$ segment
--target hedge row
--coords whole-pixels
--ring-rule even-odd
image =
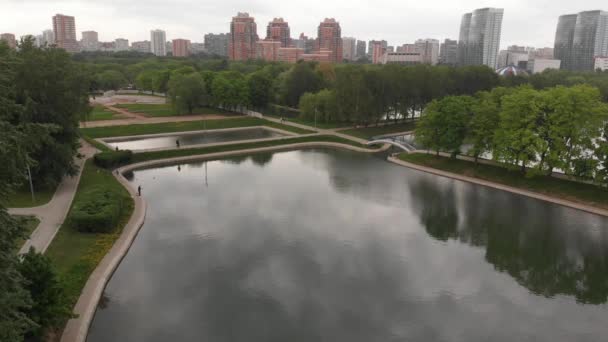
[[[84,193],[78,202],[73,207],[70,219],[70,225],[78,230],[82,232],[107,233],[112,231],[117,225],[125,205],[125,200],[120,194],[115,191],[101,188],[97,186]]]
[[[112,168],[127,164],[131,162],[133,155],[132,151],[128,150],[120,150],[118,151],[109,151],[97,153],[94,157],[94,161],[97,166],[104,168]]]

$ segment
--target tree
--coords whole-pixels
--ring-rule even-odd
[[[197,73],[193,73],[189,75],[183,75],[179,74],[172,76],[169,82],[169,87],[168,94],[171,102],[178,114],[187,113],[192,114],[194,110],[204,102],[204,99],[207,95],[203,79],[201,75]]]
[[[37,328],[33,329],[28,335],[38,338],[43,337],[46,329],[60,328],[60,324],[73,316],[70,303],[67,299],[64,288],[60,284],[56,273],[52,266],[49,258],[39,253],[36,253],[32,247],[29,252],[24,256],[22,261],[19,266],[19,272],[25,278],[26,289],[29,293],[32,300],[32,306],[25,311],[28,317],[37,324]]]
[[[467,139],[472,145],[471,153],[477,163],[479,156],[492,150],[495,130],[499,123],[500,119],[499,115],[500,109],[500,99],[504,93],[503,88],[497,88],[491,92],[479,92],[478,99],[472,106],[472,116],[469,125]]]
[[[426,108],[416,130],[416,138],[421,144],[427,148],[435,150],[438,155],[441,150],[450,152],[454,158],[460,150],[466,136],[472,109],[474,103],[474,99],[468,96],[449,96],[440,100],[436,100],[430,103]]]
[[[161,93],[167,93],[168,89],[168,85],[170,78],[171,74],[169,70],[158,70],[160,71],[156,71],[153,73],[152,82],[152,86],[154,91]]]
[[[536,160],[540,148],[542,144],[542,140],[537,133],[537,120],[541,112],[541,104],[540,94],[535,90],[528,87],[520,87],[511,94],[504,97],[500,117],[500,123],[496,131],[494,140],[495,144],[494,157],[495,159],[508,164],[516,168],[519,167],[522,173],[526,174],[526,168],[530,162]]]
[[[369,115],[372,110],[372,94],[366,83],[366,75],[364,69],[358,66],[349,65],[339,68],[336,73],[335,90],[335,95],[337,110],[337,115],[331,118],[331,121],[364,122],[369,122]]]
[[[297,62],[292,68],[290,72],[289,72],[285,81],[285,97],[284,102],[289,106],[297,106],[299,102],[300,96],[307,92],[315,92],[320,89],[321,81],[319,74],[316,73],[310,63],[302,62]]]
[[[151,70],[147,70],[138,74],[135,81],[137,88],[141,90],[150,91],[154,93],[155,88],[154,87],[154,79],[156,76],[156,72]]]
[[[27,135],[23,131],[24,125],[19,127],[9,122],[20,117],[24,107],[16,103],[16,92],[13,85],[16,68],[20,62],[13,51],[9,49],[6,43],[0,41],[0,70],[4,70],[0,74],[0,133],[0,159],[3,165],[0,169],[0,328],[0,341],[21,341],[26,332],[34,327],[34,323],[23,312],[30,307],[31,303],[28,292],[24,289],[23,278],[18,271],[19,260],[14,251],[16,240],[23,237],[23,232],[17,221],[10,216],[3,205],[9,196],[23,181],[27,165],[32,162],[28,157],[28,150],[33,147],[27,143]]]
[[[78,127],[80,118],[90,109],[88,92],[90,83],[83,69],[72,61],[69,54],[62,49],[52,48],[38,48],[34,46],[33,40],[28,38],[24,40],[16,54],[19,63],[14,65],[14,76],[12,80],[15,96],[15,102],[24,109],[18,117],[14,117],[12,123],[23,123],[46,124],[54,127],[51,133],[30,156],[37,162],[32,169],[32,177],[36,186],[52,186],[56,184],[67,174],[72,175],[77,171],[73,159],[79,145],[78,141],[79,137]]]
[[[114,70],[107,70],[97,75],[96,79],[96,83],[99,89],[108,90],[117,90],[123,87],[127,84],[127,80],[122,73]]]
[[[271,99],[272,81],[271,77],[269,73],[265,71],[258,71],[251,74],[247,76],[247,84],[248,88],[249,96],[251,103],[254,108],[263,108],[267,106]]]

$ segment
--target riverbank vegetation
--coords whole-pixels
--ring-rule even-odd
[[[127,191],[108,170],[97,167],[90,159],[85,165],[71,209],[53,241],[50,245],[46,253],[55,267],[62,284],[66,290],[66,294],[70,307],[74,306],[90,275],[119,237],[130,217],[134,207],[134,202]],[[95,222],[95,229],[87,229],[79,224],[83,208],[92,208],[95,215],[101,214],[101,210],[95,210],[106,206],[99,205],[97,195],[100,191],[106,193],[111,193],[110,206],[114,207],[120,204],[120,208],[105,215]]]
[[[175,116],[180,115],[171,104],[117,104],[116,107],[125,109],[130,112],[134,113],[138,113],[144,115],[148,117],[160,117]],[[203,107],[195,107],[190,114],[197,115],[208,115],[212,114],[229,115],[236,115],[234,113],[220,109],[209,108]]]
[[[608,107],[602,100],[598,89],[584,84],[571,87],[560,86],[538,91],[529,86],[522,86],[515,88],[497,88],[489,92],[481,92],[474,97],[466,96],[453,96],[434,101],[428,105],[416,130],[416,138],[421,145],[436,152],[447,151],[454,156],[460,153],[464,144],[470,144],[468,154],[476,159],[485,154],[491,154],[492,159],[510,169],[519,169],[521,174],[533,175],[550,175],[557,170],[578,179],[594,181],[599,184],[608,185],[608,127],[606,123],[608,116]]]
[[[86,113],[82,119],[82,121],[92,121],[113,120],[123,118],[121,115],[101,105],[94,105],[90,113]]]
[[[59,327],[59,323],[71,315],[71,307],[65,300],[65,287],[59,282],[54,265],[43,256],[33,251],[21,259],[15,252],[15,246],[27,238],[27,223],[10,216],[5,207],[16,190],[24,188],[27,181],[26,175],[31,172],[31,179],[36,189],[54,189],[65,175],[74,174],[76,170],[73,160],[78,147],[78,122],[90,109],[88,102],[89,81],[81,66],[77,65],[65,51],[53,48],[35,48],[32,38],[21,41],[19,50],[9,49],[5,42],[0,42],[0,120],[0,161],[3,166],[0,172],[0,283],[0,341],[45,340],[49,333]]]
[[[421,153],[416,153],[410,154],[404,153],[399,155],[399,159],[411,163],[457,174],[513,187],[541,194],[608,210],[608,195],[604,189],[590,184],[584,184],[564,179],[560,179],[553,177],[540,175],[532,178],[528,177],[522,177],[520,173],[513,172],[501,166],[482,164],[475,164],[469,161]]]

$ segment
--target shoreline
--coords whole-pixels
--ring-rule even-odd
[[[582,211],[604,217],[608,217],[608,210],[589,205],[579,203],[568,200],[564,200],[553,196],[541,194],[536,192],[481,179],[462,175],[455,173],[441,170],[426,166],[424,166],[402,160],[392,156],[390,156],[387,160],[398,165],[419,171],[432,174],[443,177],[488,187],[528,197]]]
[[[147,205],[144,199],[137,195],[136,189],[132,188],[128,180],[124,177],[125,173],[136,170],[184,162],[200,161],[234,156],[238,155],[291,150],[297,150],[305,148],[328,147],[344,149],[364,153],[375,153],[385,151],[389,148],[386,145],[378,149],[372,150],[344,144],[329,142],[307,142],[300,143],[239,150],[155,160],[148,161],[127,165],[117,169],[113,173],[114,177],[124,186],[134,200],[134,207],[133,212],[128,222],[125,226],[120,236],[89,277],[73,310],[78,317],[69,320],[64,328],[60,342],[85,342],[88,335],[88,331],[93,319],[100,299],[107,284],[123,259],[127,254],[137,235],[143,226],[147,209]]]

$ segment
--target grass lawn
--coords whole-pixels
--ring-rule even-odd
[[[305,130],[298,128],[270,122],[262,119],[251,117],[237,117],[239,118],[198,121],[149,124],[140,124],[87,128],[81,128],[81,133],[90,138],[112,137],[138,135],[192,131],[207,129],[217,129],[243,127],[264,126],[269,126],[300,134],[314,133],[313,131]]]
[[[92,121],[109,120],[122,118],[122,116],[115,112],[106,108],[106,107],[99,105],[94,105],[93,108],[92,112],[90,113],[87,121]]]
[[[122,108],[135,113],[139,113],[149,117],[156,117],[177,116],[179,115],[170,104],[117,104],[116,107]],[[219,109],[201,107],[195,109],[191,115],[220,114],[236,114],[231,112]],[[181,114],[184,115],[190,115],[188,114]]]
[[[36,228],[40,222],[36,217],[32,216],[16,216],[15,218],[20,221],[22,227],[24,231],[24,238],[17,240],[15,246],[15,250],[18,251]]]
[[[51,259],[67,292],[71,304],[74,305],[78,299],[85,284],[92,272],[109,250],[120,235],[124,226],[128,221],[132,213],[134,204],[126,189],[114,178],[110,171],[96,167],[91,160],[87,160],[83,171],[73,205],[83,200],[82,192],[95,186],[103,186],[104,188],[117,191],[123,197],[128,198],[127,204],[117,227],[110,233],[81,233],[64,222],[45,254]],[[69,212],[65,222],[69,222],[71,213]]]
[[[378,127],[374,126],[363,128],[352,129],[341,131],[339,132],[349,135],[364,139],[369,139],[375,136],[387,134],[411,131],[415,129],[416,123],[414,122],[407,122],[403,123],[383,125]]]
[[[19,189],[14,193],[9,196],[7,203],[3,203],[6,207],[11,208],[26,208],[40,206],[45,204],[49,202],[52,198],[55,192],[56,188],[42,189],[35,189],[35,201],[32,201],[31,192],[30,193],[29,183],[27,183]]]
[[[546,176],[540,176],[532,178],[523,177],[521,173],[496,166],[480,164],[476,165],[472,162],[425,154],[402,154],[398,157],[404,161],[466,176],[493,182],[539,193],[601,208],[608,209],[608,191],[597,186],[589,184],[584,184]]]
[[[170,158],[213,153],[240,150],[284,145],[307,142],[332,142],[365,148],[370,148],[347,139],[329,135],[325,136],[318,136],[296,137],[286,139],[271,141],[267,141],[252,143],[238,143],[226,145],[187,149],[187,148],[171,150],[138,153],[134,154],[132,162],[141,162],[151,160],[165,159]]]

